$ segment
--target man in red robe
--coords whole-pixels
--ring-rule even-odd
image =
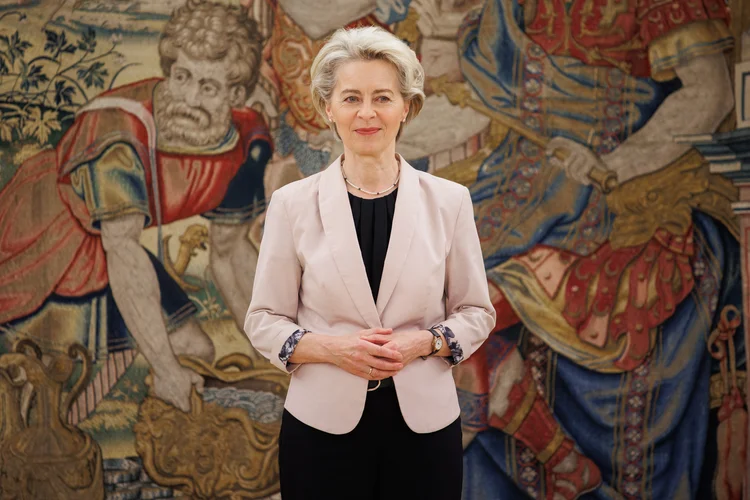
[[[27,160],[0,193],[0,297],[0,338],[6,345],[20,337],[30,338],[47,349],[65,349],[73,342],[83,343],[96,359],[114,351],[131,348],[131,337],[154,371],[153,393],[187,412],[192,385],[202,383],[199,375],[178,365],[178,354],[191,354],[211,360],[214,352],[212,343],[193,317],[198,310],[157,259],[139,244],[143,229],[201,215],[210,220],[210,270],[227,306],[241,325],[251,293],[255,255],[248,237],[249,222],[264,209],[263,174],[273,147],[263,118],[243,106],[257,82],[262,43],[255,24],[242,8],[192,0],[172,14],[158,45],[165,78],[140,81],[103,94],[82,109],[56,148],[47,150]]]

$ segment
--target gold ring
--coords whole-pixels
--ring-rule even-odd
[[[373,367],[370,367],[368,374],[368,376],[371,376],[373,371]]]

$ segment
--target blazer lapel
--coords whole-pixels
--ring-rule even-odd
[[[411,243],[418,216],[419,202],[419,180],[416,171],[401,156],[401,171],[392,228],[377,300],[377,313],[381,315],[393,293],[402,271]]]
[[[340,170],[340,157],[322,173],[319,186],[319,205],[322,222],[328,244],[332,253],[335,263],[349,293],[362,317],[370,328],[378,328],[382,326],[371,292],[360,250],[348,197],[346,186]]]

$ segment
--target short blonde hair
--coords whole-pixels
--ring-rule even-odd
[[[423,89],[424,81],[424,71],[413,50],[398,38],[382,28],[374,26],[368,26],[351,29],[340,29],[335,32],[317,54],[311,66],[311,93],[314,107],[329,124],[334,134],[339,137],[334,124],[329,122],[325,109],[331,99],[336,82],[337,69],[344,63],[359,60],[384,60],[394,65],[397,70],[401,94],[405,101],[409,103],[409,109],[404,125],[408,123],[419,114],[424,104],[425,96]],[[402,127],[399,131],[397,137],[401,134]]]

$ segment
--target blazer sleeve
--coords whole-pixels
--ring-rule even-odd
[[[451,349],[452,357],[445,359],[455,365],[466,359],[477,350],[490,334],[496,323],[496,313],[490,299],[482,252],[474,219],[473,205],[468,189],[463,188],[463,195],[451,244],[448,252],[446,264],[446,309],[447,319],[432,328],[442,333]]]
[[[278,368],[286,372],[293,372],[297,365],[286,362],[298,340],[306,331],[296,324],[302,268],[298,259],[294,242],[292,228],[281,192],[276,191],[268,205],[254,281],[252,298],[244,323],[244,330],[254,348]]]

